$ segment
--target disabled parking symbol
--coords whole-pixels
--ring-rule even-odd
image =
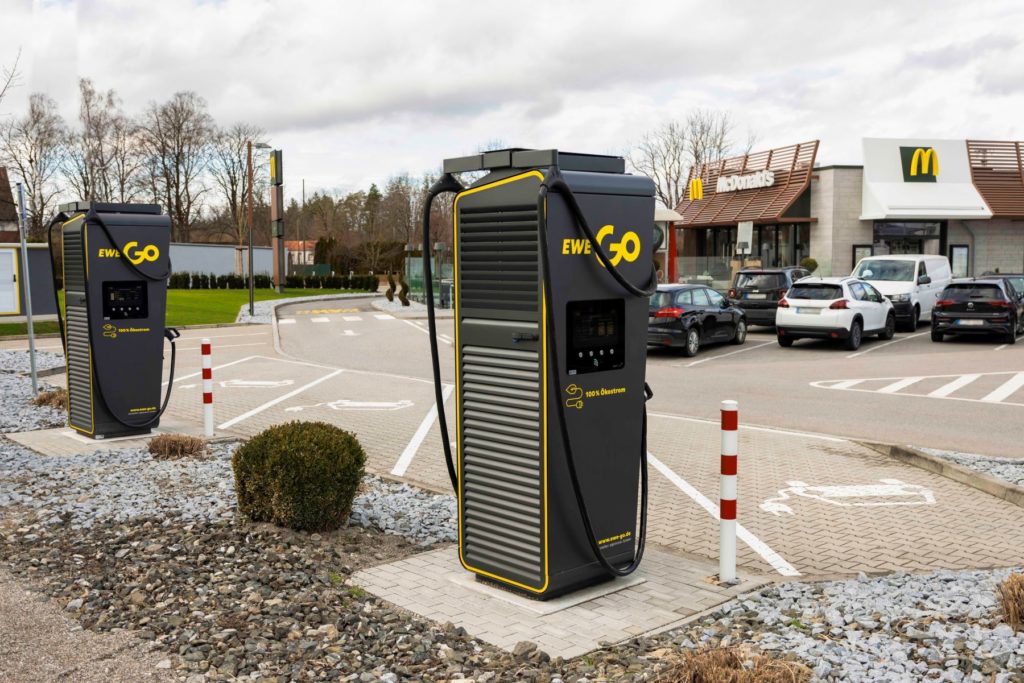
[[[897,479],[880,479],[878,484],[838,485],[814,486],[801,481],[787,481],[788,487],[778,491],[778,495],[767,499],[759,505],[761,510],[775,515],[794,514],[793,508],[783,502],[799,497],[815,500],[840,507],[878,507],[935,505],[935,492],[920,485],[907,483]]]

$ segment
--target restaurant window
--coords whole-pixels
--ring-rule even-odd
[[[969,245],[951,245],[949,258],[953,277],[969,277]]]

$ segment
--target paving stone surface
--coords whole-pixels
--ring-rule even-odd
[[[733,587],[718,587],[706,579],[717,572],[717,565],[648,547],[641,567],[629,578],[616,580],[633,584],[618,590],[614,581],[589,589],[591,598],[581,602],[579,596],[556,597],[554,611],[545,610],[546,605],[486,584],[473,584],[471,575],[461,568],[455,547],[447,547],[355,573],[352,582],[398,606],[442,623],[449,621],[482,640],[511,651],[519,641],[531,641],[550,656],[575,657],[598,648],[601,642],[616,642],[680,625],[685,619],[767,583],[765,576],[742,574],[743,583]]]

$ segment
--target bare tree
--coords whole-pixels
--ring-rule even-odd
[[[389,179],[380,204],[381,221],[385,227],[384,232],[390,239],[408,243],[412,240],[418,218],[414,211],[413,195],[417,193],[409,174],[403,174]]]
[[[192,227],[200,215],[202,195],[208,190],[203,181],[207,166],[214,129],[213,120],[207,112],[205,100],[193,92],[178,92],[164,104],[152,103],[144,115],[141,130],[141,137],[146,155],[149,188],[155,200],[164,205],[172,223],[172,237],[178,241],[189,241]]]
[[[15,87],[18,83],[19,78],[18,65],[20,61],[21,51],[20,48],[15,57],[13,65],[9,67],[4,67],[0,68],[0,101],[1,103],[11,88]]]
[[[736,125],[728,112],[702,109],[695,109],[689,113],[683,121],[672,121],[644,135],[627,157],[633,169],[652,178],[656,185],[657,198],[668,208],[676,208],[686,194],[686,183],[690,168],[720,160],[738,150],[734,139]],[[756,138],[749,133],[744,151],[749,152]]]
[[[26,209],[30,238],[42,239],[45,223],[52,213],[61,189],[57,182],[65,153],[66,127],[58,112],[56,103],[45,94],[35,93],[29,97],[29,110],[25,116],[0,123],[0,165],[5,165],[12,169],[24,186],[26,195]]]
[[[247,142],[260,140],[266,134],[262,128],[248,124],[238,123],[228,128],[217,131],[214,137],[209,169],[211,176],[226,207],[233,229],[232,236],[238,246],[244,246],[247,235],[247,222],[246,201],[249,192],[247,166]],[[262,198],[268,186],[267,174],[254,169],[254,192]]]

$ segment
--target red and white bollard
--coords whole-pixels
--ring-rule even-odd
[[[721,403],[721,473],[720,496],[720,558],[719,581],[724,584],[732,584],[737,582],[736,568],[737,508],[738,440],[738,405],[736,401],[726,400]]]
[[[212,363],[211,346],[210,339],[204,338],[201,342],[202,364],[204,428],[204,433],[206,437],[214,437],[213,399]]]

